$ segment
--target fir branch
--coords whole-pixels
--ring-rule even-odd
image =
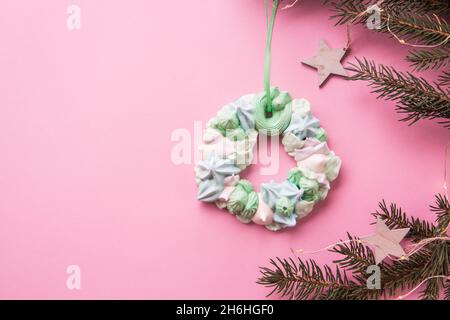
[[[431,254],[429,259],[425,263],[422,271],[421,276],[425,279],[432,276],[440,276],[449,274],[449,255],[450,251],[448,242],[444,240],[439,240],[428,245],[430,249]],[[426,285],[424,289],[421,293],[421,299],[426,300],[435,300],[439,298],[440,289],[444,287],[444,282],[442,278],[434,278],[428,280]]]
[[[388,0],[384,0],[381,6],[385,10],[397,12],[412,12],[420,14],[435,13],[444,13],[450,10],[450,3],[445,0]]]
[[[327,1],[324,3],[329,3],[333,7],[332,11],[336,13],[330,17],[333,19],[338,19],[335,25],[344,25],[348,23],[365,23],[368,17],[368,13],[364,12],[369,8],[371,4],[369,1],[342,0],[340,1]]]
[[[433,278],[428,281],[424,289],[421,293],[420,298],[423,300],[437,300],[439,297],[440,287],[439,283],[440,279],[436,278]]]
[[[446,67],[450,60],[450,49],[445,48],[445,49],[436,48],[429,50],[414,50],[407,56],[407,60],[411,63],[411,67],[416,71],[424,71],[430,69],[435,70],[441,68]]]
[[[442,71],[444,72],[439,76],[438,80],[438,84],[441,86],[450,86],[450,72],[446,71]]]
[[[413,75],[410,73],[397,72],[394,68],[380,64],[378,66],[372,61],[365,59],[361,60],[357,58],[357,64],[352,63],[348,70],[354,73],[349,79],[352,80],[361,80],[368,81],[370,86],[374,88],[373,93],[377,93],[378,97],[397,102],[396,107],[396,111],[406,115],[401,120],[413,124],[421,119],[433,119],[440,118],[444,119],[439,122],[446,127],[450,127],[450,92],[443,89],[437,83],[435,88],[424,79]]]
[[[444,232],[448,229],[450,222],[450,204],[446,196],[439,194],[435,196],[436,200],[435,199],[436,203],[434,206],[430,206],[430,210],[436,214],[436,220],[437,226],[439,233],[446,233]]]
[[[431,257],[427,262],[422,273],[423,277],[433,276],[448,275],[449,273],[449,242],[445,240],[438,240],[428,245],[431,252]]]
[[[337,245],[329,251],[343,256],[333,261],[336,265],[335,272],[327,265],[321,267],[313,260],[302,261],[299,257],[297,262],[291,258],[271,260],[271,267],[260,267],[261,276],[256,283],[273,288],[268,296],[275,294],[292,299],[377,299],[384,296],[393,296],[406,289],[410,290],[429,277],[449,275],[449,264],[450,242],[443,239],[438,239],[427,244],[423,248],[412,255],[406,260],[396,260],[380,263],[382,289],[376,290],[367,288],[367,267],[375,264],[373,252],[356,238],[347,233],[350,242]],[[381,217],[390,228],[411,228],[408,236],[413,242],[440,235],[442,227],[448,226],[449,204],[448,199],[441,195],[436,195],[436,204],[430,208],[437,214],[436,220],[438,227],[428,222],[414,218],[408,218],[404,212],[393,203],[388,207],[384,201],[380,202],[380,210],[374,213],[374,217]],[[432,278],[425,284],[421,294],[421,299],[438,299],[442,288],[446,299],[450,299],[450,284],[448,279]],[[347,272],[351,272],[351,279],[347,277]]]
[[[409,257],[409,260],[403,261],[396,261],[391,265],[383,265],[383,288],[393,295],[400,290],[409,289],[417,285],[424,279],[431,276],[447,275],[449,268],[449,242],[444,240],[437,240],[428,244],[420,251]],[[443,224],[444,227],[448,225],[448,212],[450,206],[446,198],[440,195],[436,195],[436,206],[432,206],[431,210],[436,212],[438,225],[436,226],[426,221],[412,217],[408,218],[404,212],[393,203],[388,208],[384,200],[379,205],[380,211],[375,212],[373,216],[382,218],[390,228],[394,229],[401,228],[411,228],[407,237],[415,242],[424,239],[439,236],[442,231],[439,221],[446,220],[447,224]],[[440,289],[440,285],[436,289],[434,284],[428,284],[422,293],[422,299],[431,299],[435,296],[435,292]]]
[[[351,271],[359,273],[361,275],[365,275],[367,268],[372,265],[375,265],[375,260],[374,256],[372,252],[368,247],[358,240],[360,239],[352,236],[347,232],[348,239],[351,242],[337,245],[329,251],[342,255],[342,258],[332,261],[337,264],[342,268]]]
[[[400,260],[390,264],[383,264],[381,272],[382,274],[382,287],[388,295],[393,296],[406,289],[410,290],[424,280],[428,275],[424,277],[424,270],[428,270],[426,268],[427,263],[431,258],[431,253],[427,248],[413,255],[407,260]]]
[[[446,300],[450,300],[450,280],[449,282],[450,278],[449,280],[448,278],[446,282],[444,282],[444,297]]]
[[[411,12],[423,14],[426,13],[444,13],[450,10],[450,3],[445,0],[385,0],[381,3],[382,9],[395,12]],[[359,0],[347,1],[343,0],[337,1],[326,0],[322,2],[325,4],[332,3],[334,7],[338,6],[354,4],[355,6],[362,3],[366,8],[375,3],[378,3],[375,1],[369,1]]]
[[[371,214],[376,218],[380,218],[385,221],[387,226],[392,229],[409,228],[410,230],[407,235],[407,237],[413,240],[417,240],[425,238],[429,238],[437,235],[438,231],[436,227],[429,222],[418,219],[414,217],[407,217],[405,212],[399,207],[393,203],[388,207],[383,199],[379,204],[379,210]]]
[[[389,10],[382,10],[380,14],[380,28],[374,30],[392,35],[393,33],[404,40],[409,42],[413,41],[417,41],[422,44],[429,45],[434,45],[441,44],[450,45],[449,36],[450,38],[450,27],[446,22],[435,15],[411,14],[408,10],[400,9],[395,11]],[[330,2],[335,13],[331,18],[337,19],[336,25],[343,25],[349,23],[357,24],[358,23],[365,23],[371,14],[365,11],[373,4],[371,1],[348,0]]]
[[[361,283],[362,279],[356,280],[349,280],[345,272],[337,266],[335,272],[327,265],[322,268],[313,260],[302,261],[300,258],[297,263],[292,259],[282,259],[278,258],[270,261],[272,268],[260,267],[260,271],[262,275],[258,280],[257,283],[274,289],[267,295],[270,296],[275,293],[282,297],[299,300],[302,299],[344,299],[348,300],[361,299],[369,299],[376,293],[366,287],[365,283]]]
[[[437,16],[417,16],[409,14],[401,14],[397,16],[392,16],[381,13],[381,30],[384,32],[394,33],[398,37],[408,42],[416,41],[421,44],[428,45],[435,45],[450,46],[450,26],[443,20],[442,20]]]

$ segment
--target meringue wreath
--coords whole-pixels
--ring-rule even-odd
[[[318,119],[311,114],[309,102],[305,99],[292,99],[288,92],[281,92],[276,87],[270,89],[272,112],[271,117],[266,117],[266,93],[244,95],[235,102],[226,105],[208,122],[199,149],[202,160],[195,165],[196,182],[198,186],[198,201],[213,202],[221,209],[225,209],[243,223],[253,223],[264,226],[271,231],[277,231],[289,227],[294,227],[299,219],[303,218],[310,213],[317,202],[325,199],[330,188],[330,182],[337,179],[342,161],[327,146],[327,136]],[[279,135],[286,152],[297,161],[297,166],[290,170],[285,181],[278,183],[273,181],[261,185],[258,193],[250,182],[240,178],[239,174],[251,164],[258,134]]]

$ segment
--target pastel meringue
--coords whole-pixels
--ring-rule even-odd
[[[252,221],[256,224],[266,226],[272,223],[273,221],[273,216],[274,214],[272,210],[264,201],[261,196],[262,195],[258,193],[258,197],[259,201],[257,210],[255,214],[252,219]]]

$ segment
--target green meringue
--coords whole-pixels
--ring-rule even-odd
[[[293,213],[294,209],[294,205],[289,199],[285,197],[278,198],[275,204],[276,213],[277,213],[283,216],[288,217]]]
[[[303,190],[303,194],[302,199],[306,201],[317,201],[323,199],[327,191],[322,188],[317,180],[306,177],[299,167],[291,169],[288,173],[288,180],[299,188]]]
[[[233,130],[238,128],[239,126],[239,120],[237,116],[236,111],[229,105],[228,105],[223,108],[219,112],[213,124],[215,128],[219,130],[224,135],[225,135],[227,131]]]
[[[328,138],[325,130],[321,127],[320,128],[316,130],[316,134],[315,138],[322,142],[323,142],[327,141],[327,137]]]
[[[316,201],[320,199],[321,197],[320,188],[319,183],[315,180],[304,177],[301,177],[299,181],[299,186],[304,192],[302,198],[303,200],[308,201]]]
[[[295,185],[300,188],[299,182],[303,175],[300,169],[296,167],[288,171],[288,180]]]
[[[242,179],[238,181],[236,185],[236,188],[240,188],[244,190],[248,194],[255,190],[253,188],[253,187],[250,181],[243,179]]]
[[[286,105],[292,101],[292,99],[289,93],[285,91],[281,92],[280,92],[278,88],[275,88],[273,91],[272,96],[274,93],[278,93],[272,101],[272,106],[274,111],[282,111],[285,107]]]
[[[233,192],[231,194],[227,203],[227,208],[230,213],[234,214],[238,214],[242,212],[245,208],[248,198],[248,196],[246,192],[241,188],[235,188]]]
[[[253,191],[248,196],[247,203],[244,209],[239,215],[243,218],[249,220],[251,220],[255,214],[258,208],[259,202],[259,198],[257,193]]]
[[[236,183],[234,191],[231,194],[227,204],[227,208],[229,212],[238,215],[248,215],[249,212],[243,213],[246,209],[251,211],[253,203],[248,200],[255,201],[253,198],[254,196],[249,200],[250,196],[253,191],[253,187],[249,181],[244,179],[240,180]]]
[[[233,141],[237,141],[244,140],[246,137],[247,136],[245,132],[242,128],[238,127],[238,128],[231,130],[227,130],[225,134],[225,135],[229,140]]]

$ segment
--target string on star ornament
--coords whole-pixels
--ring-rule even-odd
[[[450,275],[444,276],[446,275],[438,275],[436,276],[432,276],[428,277],[422,281],[410,291],[403,295],[399,295],[395,300],[401,300],[406,298],[416,291],[417,290],[425,283],[433,279],[443,279],[447,281],[450,281]]]
[[[390,15],[391,14],[387,13],[387,20],[386,27],[388,31],[400,44],[405,45],[412,47],[419,48],[436,48],[445,45],[450,39],[450,35],[440,42],[436,44],[432,45],[414,44],[410,43],[405,40],[401,38],[391,30],[390,23]],[[441,23],[440,19],[437,15],[433,14],[434,18],[435,17],[439,24]]]
[[[291,8],[296,5],[299,0],[295,0],[290,4],[286,5],[281,9],[284,10]]]

